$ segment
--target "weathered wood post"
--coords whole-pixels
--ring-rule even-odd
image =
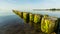
[[[35,14],[34,17],[34,28],[36,31],[40,31],[41,29],[41,23],[42,15],[38,14]]]
[[[34,23],[41,23],[42,15],[38,14],[35,14],[34,17]]]
[[[14,13],[20,17],[23,18],[23,12],[17,11],[18,10],[13,10]]]
[[[24,21],[28,23],[29,21],[29,13],[25,12],[23,12],[23,17]]]
[[[29,14],[29,21],[32,22],[34,21],[34,14],[30,13]]]
[[[19,17],[23,18],[23,12],[17,11]]]
[[[50,34],[56,29],[58,22],[57,20],[59,19],[55,17],[46,16],[46,15],[42,18],[41,25],[41,31],[45,33]]]

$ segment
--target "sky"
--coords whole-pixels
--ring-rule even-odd
[[[20,9],[18,10],[23,9],[34,9],[47,8],[60,8],[60,0],[0,0],[0,10],[7,10],[16,9]]]
[[[25,10],[36,9],[40,9],[53,8],[60,8],[60,0],[0,0],[0,14],[2,10],[3,12],[2,13],[7,11],[8,10],[16,9],[17,10]]]

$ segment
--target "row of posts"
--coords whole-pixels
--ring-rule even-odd
[[[56,31],[56,30],[58,27],[58,22],[59,22],[57,17],[48,16],[48,15],[35,14],[26,12],[22,12],[14,10],[12,11],[19,16],[24,19],[25,23],[27,23],[31,22],[35,27],[33,27],[37,30],[44,32],[44,33],[49,34],[55,31]]]

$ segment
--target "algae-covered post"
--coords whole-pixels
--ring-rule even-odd
[[[42,18],[41,25],[41,31],[48,34],[52,33],[56,28],[58,23],[57,19],[58,20],[59,19],[55,17],[45,16]]]
[[[30,13],[29,14],[29,21],[33,22],[34,20],[34,14]]]
[[[18,10],[13,10],[14,13],[20,17],[23,18],[23,12],[17,11]]]
[[[17,10],[13,10],[14,13],[17,14]]]
[[[23,17],[23,12],[18,11],[18,17],[19,15],[22,19]]]
[[[23,12],[23,18],[25,21],[29,21],[29,13],[25,12]]]
[[[38,14],[34,14],[34,28],[35,30],[40,32],[41,30],[41,23],[42,15]]]
[[[41,23],[42,16],[39,14],[35,14],[34,17],[34,23]]]

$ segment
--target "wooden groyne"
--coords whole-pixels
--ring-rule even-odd
[[[55,31],[58,27],[57,28],[59,21],[57,17],[55,17],[46,15],[36,14],[26,12],[22,12],[15,10],[12,11],[27,22],[28,21],[29,23],[29,21],[35,24],[33,24],[34,25],[36,30],[40,30],[39,29],[43,32],[47,34],[50,34]],[[40,25],[39,26],[35,26],[36,23],[36,25]]]

